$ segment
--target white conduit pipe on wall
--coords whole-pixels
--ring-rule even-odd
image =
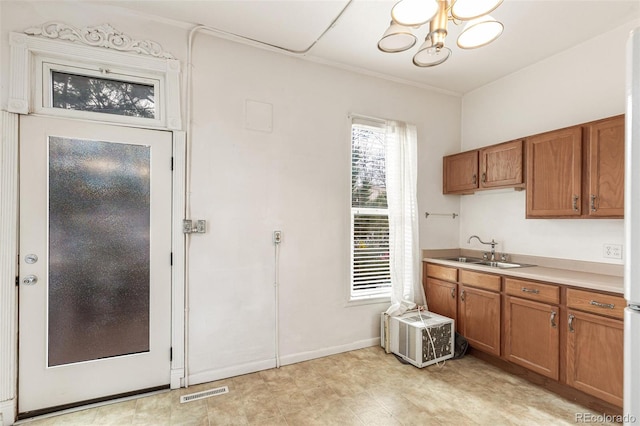
[[[275,241],[274,246],[274,286],[275,308],[275,350],[276,368],[280,368],[280,356],[279,333],[279,266],[279,259],[280,255],[279,250],[280,243]]]
[[[185,181],[186,203],[185,209],[186,219],[191,217],[191,181],[192,141],[192,70],[193,66],[192,62],[193,40],[197,32],[206,31],[226,38],[273,49],[277,51],[285,52],[296,55],[303,55],[309,52],[316,44],[336,23],[351,4],[353,0],[348,0],[345,6],[313,43],[303,50],[294,50],[261,41],[204,25],[198,25],[191,29],[188,36],[186,98],[186,140]],[[184,348],[184,386],[189,387],[189,264],[189,258],[191,234],[186,234],[185,251],[185,296],[184,319],[185,323]],[[278,281],[279,247],[276,243],[275,254],[276,271],[275,282],[276,314],[275,318],[276,336],[276,366],[280,367],[279,354],[279,317],[278,313],[279,285]]]

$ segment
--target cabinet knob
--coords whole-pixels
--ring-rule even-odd
[[[486,182],[486,173],[483,172],[481,176],[481,182],[484,183]]]
[[[455,289],[453,288],[451,288],[451,295],[452,299],[455,299],[456,295],[455,297]]]
[[[464,288],[461,292],[461,296],[460,297],[461,301],[463,301],[464,303],[465,299],[465,291]]]
[[[475,184],[477,183],[477,176],[478,175],[474,174],[472,176],[472,183]]]

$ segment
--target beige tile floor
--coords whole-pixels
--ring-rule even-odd
[[[576,425],[576,414],[590,411],[471,356],[448,362],[443,366],[434,365],[421,369],[400,363],[393,355],[388,355],[379,347],[372,347],[292,365],[127,401],[28,422],[30,426],[61,425],[359,425]],[[227,385],[229,393],[183,404],[179,403],[179,396]]]

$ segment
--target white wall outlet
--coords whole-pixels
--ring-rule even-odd
[[[616,244],[604,244],[603,247],[603,257],[605,258],[618,259],[622,259],[622,245]]]

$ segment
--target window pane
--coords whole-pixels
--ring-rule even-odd
[[[383,128],[353,123],[352,128],[352,230],[352,263],[351,296],[358,297],[385,296],[389,294],[391,284],[389,254],[389,225],[387,207],[385,164],[385,132]]]
[[[148,351],[149,347],[150,207],[150,147],[143,146],[56,137],[49,137],[49,212],[48,365],[52,366]]]
[[[155,118],[154,86],[150,84],[143,84],[52,71],[53,88],[52,93],[52,107],[57,108],[95,112],[145,118]]]
[[[389,224],[387,215],[361,214],[353,214],[353,221],[353,291],[382,292],[391,285],[389,258]]]
[[[352,207],[387,208],[385,173],[385,159],[384,130],[367,126],[356,125],[352,126]]]

